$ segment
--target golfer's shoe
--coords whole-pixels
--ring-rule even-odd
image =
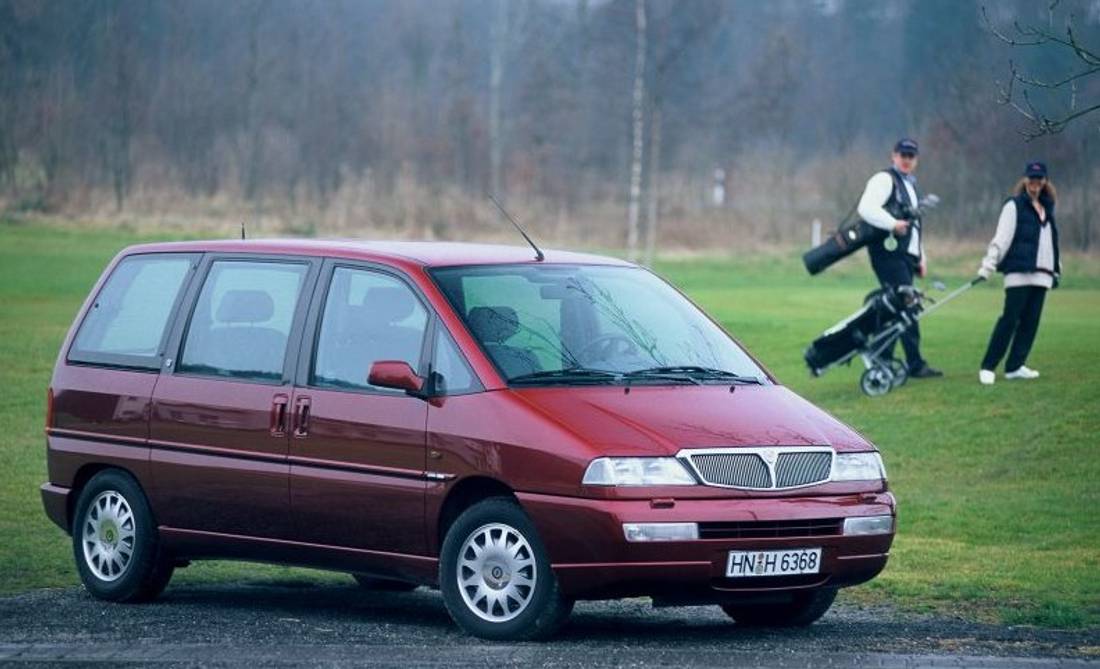
[[[909,371],[909,378],[935,378],[943,376],[943,372],[924,363],[919,369]]]
[[[1006,379],[1034,379],[1039,377],[1040,373],[1025,366],[1021,366],[1012,372],[1008,372],[1004,375]]]
[[[979,382],[983,385],[994,385],[996,376],[994,371],[986,370],[979,370],[979,376],[978,374]]]

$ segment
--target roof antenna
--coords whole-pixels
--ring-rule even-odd
[[[545,257],[543,253],[526,233],[518,223],[492,194],[488,194],[487,197],[512,224],[527,242],[534,250],[536,254],[536,261],[542,262]]]
[[[243,220],[240,225],[240,235],[241,240],[245,240],[246,238],[245,224]]]

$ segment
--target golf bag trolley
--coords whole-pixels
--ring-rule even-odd
[[[803,356],[812,375],[817,377],[836,365],[848,364],[858,356],[866,367],[860,379],[860,388],[868,396],[881,396],[904,384],[908,378],[907,365],[889,355],[899,338],[921,319],[983,280],[976,277],[937,302],[913,286],[888,286],[873,291],[866,296],[862,308],[850,316],[827,330],[810,344]]]

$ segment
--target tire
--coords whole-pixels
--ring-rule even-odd
[[[893,376],[889,368],[881,366],[874,366],[864,371],[860,379],[860,387],[863,393],[871,397],[876,397],[884,395],[892,390],[893,384]]]
[[[498,497],[482,501],[465,510],[449,528],[443,543],[440,561],[440,585],[446,607],[453,620],[467,633],[484,639],[515,641],[547,638],[558,630],[570,614],[574,602],[561,594],[546,551],[531,521],[512,498]],[[460,573],[465,580],[465,587],[459,586]]]
[[[379,578],[364,574],[354,573],[352,575],[362,589],[372,591],[395,592],[408,592],[416,589],[420,585],[412,582]]]
[[[721,605],[722,610],[740,625],[759,627],[802,627],[811,625],[824,615],[834,602],[837,592],[836,588],[821,588],[812,590],[797,592],[791,602],[783,604],[770,604],[741,606],[732,604]]]
[[[140,602],[156,598],[169,583],[175,565],[161,550],[156,524],[144,493],[132,476],[119,470],[109,469],[96,474],[83,488],[77,500],[72,530],[72,545],[75,562],[83,585],[95,598],[118,602]]]

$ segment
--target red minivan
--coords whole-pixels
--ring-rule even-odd
[[[895,529],[895,505],[878,452],[865,438],[784,387],[726,333],[674,288],[644,268],[610,258],[558,251],[536,259],[527,248],[444,243],[283,240],[163,243],[129,247],[115,258],[91,292],[62,347],[49,388],[46,432],[49,482],[41,487],[46,513],[71,536],[75,562],[84,586],[96,597],[116,601],[148,600],[163,591],[174,570],[196,559],[236,559],[294,564],[348,572],[366,589],[438,588],[454,621],[470,634],[493,639],[530,639],[554,633],[578,599],[650,596],[655,605],[718,605],[739,624],[808,625],[829,609],[838,588],[868,581],[884,568]]]

